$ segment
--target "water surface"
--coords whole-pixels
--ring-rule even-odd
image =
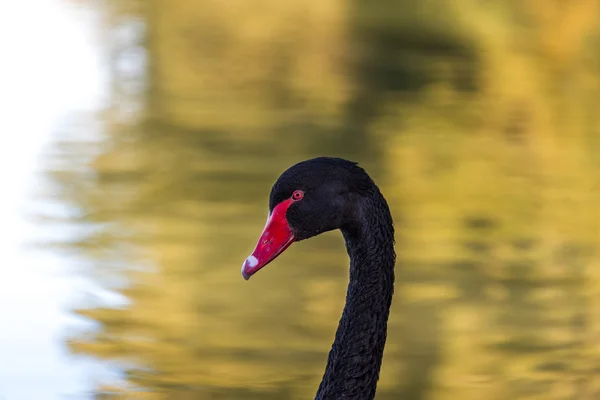
[[[120,381],[101,381],[95,388],[98,397],[161,399],[302,399],[314,396],[344,302],[349,263],[339,232],[296,244],[247,283],[240,276],[240,265],[253,248],[264,225],[270,187],[282,171],[295,162],[321,154],[359,160],[379,184],[390,203],[397,226],[397,284],[377,399],[595,399],[600,393],[595,377],[598,370],[599,241],[600,120],[596,109],[600,95],[597,2],[583,1],[561,6],[539,2],[495,4],[405,1],[396,9],[386,2],[265,2],[266,7],[183,1],[169,3],[120,2],[106,13],[107,40],[111,49],[111,105],[96,118],[102,129],[101,143],[89,143],[69,134],[57,142],[51,161],[62,165],[47,172],[65,206],[73,210],[64,221],[84,228],[75,239],[54,243],[84,265],[81,273],[120,297],[117,305],[92,298],[72,305],[74,313],[96,323],[94,330],[69,334],[68,345],[72,352],[106,362],[121,373]]]

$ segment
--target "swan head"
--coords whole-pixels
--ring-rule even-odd
[[[269,202],[269,212],[266,224],[254,250],[242,265],[242,276],[247,280],[255,273],[268,264],[287,249],[293,242],[307,239],[325,232],[337,229],[350,229],[362,217],[361,208],[357,204],[376,187],[365,171],[354,162],[338,158],[320,157],[294,164],[280,176],[272,187]]]

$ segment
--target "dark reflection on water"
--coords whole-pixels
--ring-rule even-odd
[[[239,266],[254,246],[266,219],[269,188],[283,169],[300,160],[324,154],[358,159],[380,184],[393,209],[397,226],[398,278],[377,399],[462,399],[597,398],[600,388],[593,378],[600,366],[597,355],[598,313],[599,172],[596,103],[599,93],[597,46],[584,44],[583,38],[597,36],[598,20],[590,17],[584,1],[565,12],[582,31],[546,50],[545,24],[516,6],[498,6],[508,14],[441,1],[428,2],[404,1],[397,10],[382,0],[372,3],[272,2],[273,11],[228,8],[217,3],[181,1],[115,11],[109,29],[145,26],[144,49],[148,65],[136,74],[123,74],[114,68],[114,106],[100,117],[105,130],[103,143],[87,149],[96,154],[90,167],[80,164],[82,148],[72,141],[57,144],[57,159],[67,167],[49,172],[66,204],[80,211],[68,221],[97,228],[69,245],[77,256],[91,262],[90,276],[127,297],[126,306],[80,303],[74,311],[99,323],[99,329],[67,338],[72,351],[111,362],[123,371],[123,382],[97,386],[98,397],[165,399],[295,399],[314,397],[343,305],[349,264],[339,232],[296,244],[249,282],[242,281]],[[134,37],[130,46],[115,47],[115,65],[125,60],[138,43]],[[537,23],[536,31],[522,30],[508,11]],[[573,91],[554,89],[566,79]],[[115,277],[128,283],[116,287]]]

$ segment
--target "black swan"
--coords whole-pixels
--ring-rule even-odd
[[[243,262],[242,275],[246,281],[256,272],[272,261],[294,242],[304,240],[330,230],[341,229],[350,259],[350,275],[345,305],[328,358],[325,372],[315,398],[319,400],[349,399],[368,400],[375,397],[387,333],[387,323],[393,294],[395,261],[393,220],[387,203],[376,184],[357,163],[338,158],[320,157],[298,163],[284,172],[272,187],[269,203],[269,214],[266,225],[253,253]]]

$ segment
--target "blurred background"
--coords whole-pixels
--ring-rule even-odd
[[[241,263],[253,249],[265,223],[270,188],[281,172],[297,161],[324,154],[358,160],[380,185],[393,210],[397,232],[397,282],[377,399],[600,399],[600,81],[600,0],[370,0],[260,0],[249,2],[234,0],[24,0],[0,3],[0,105],[0,181],[0,399],[308,399],[316,393],[345,299],[349,263],[339,231],[295,245],[248,283],[239,276]]]

